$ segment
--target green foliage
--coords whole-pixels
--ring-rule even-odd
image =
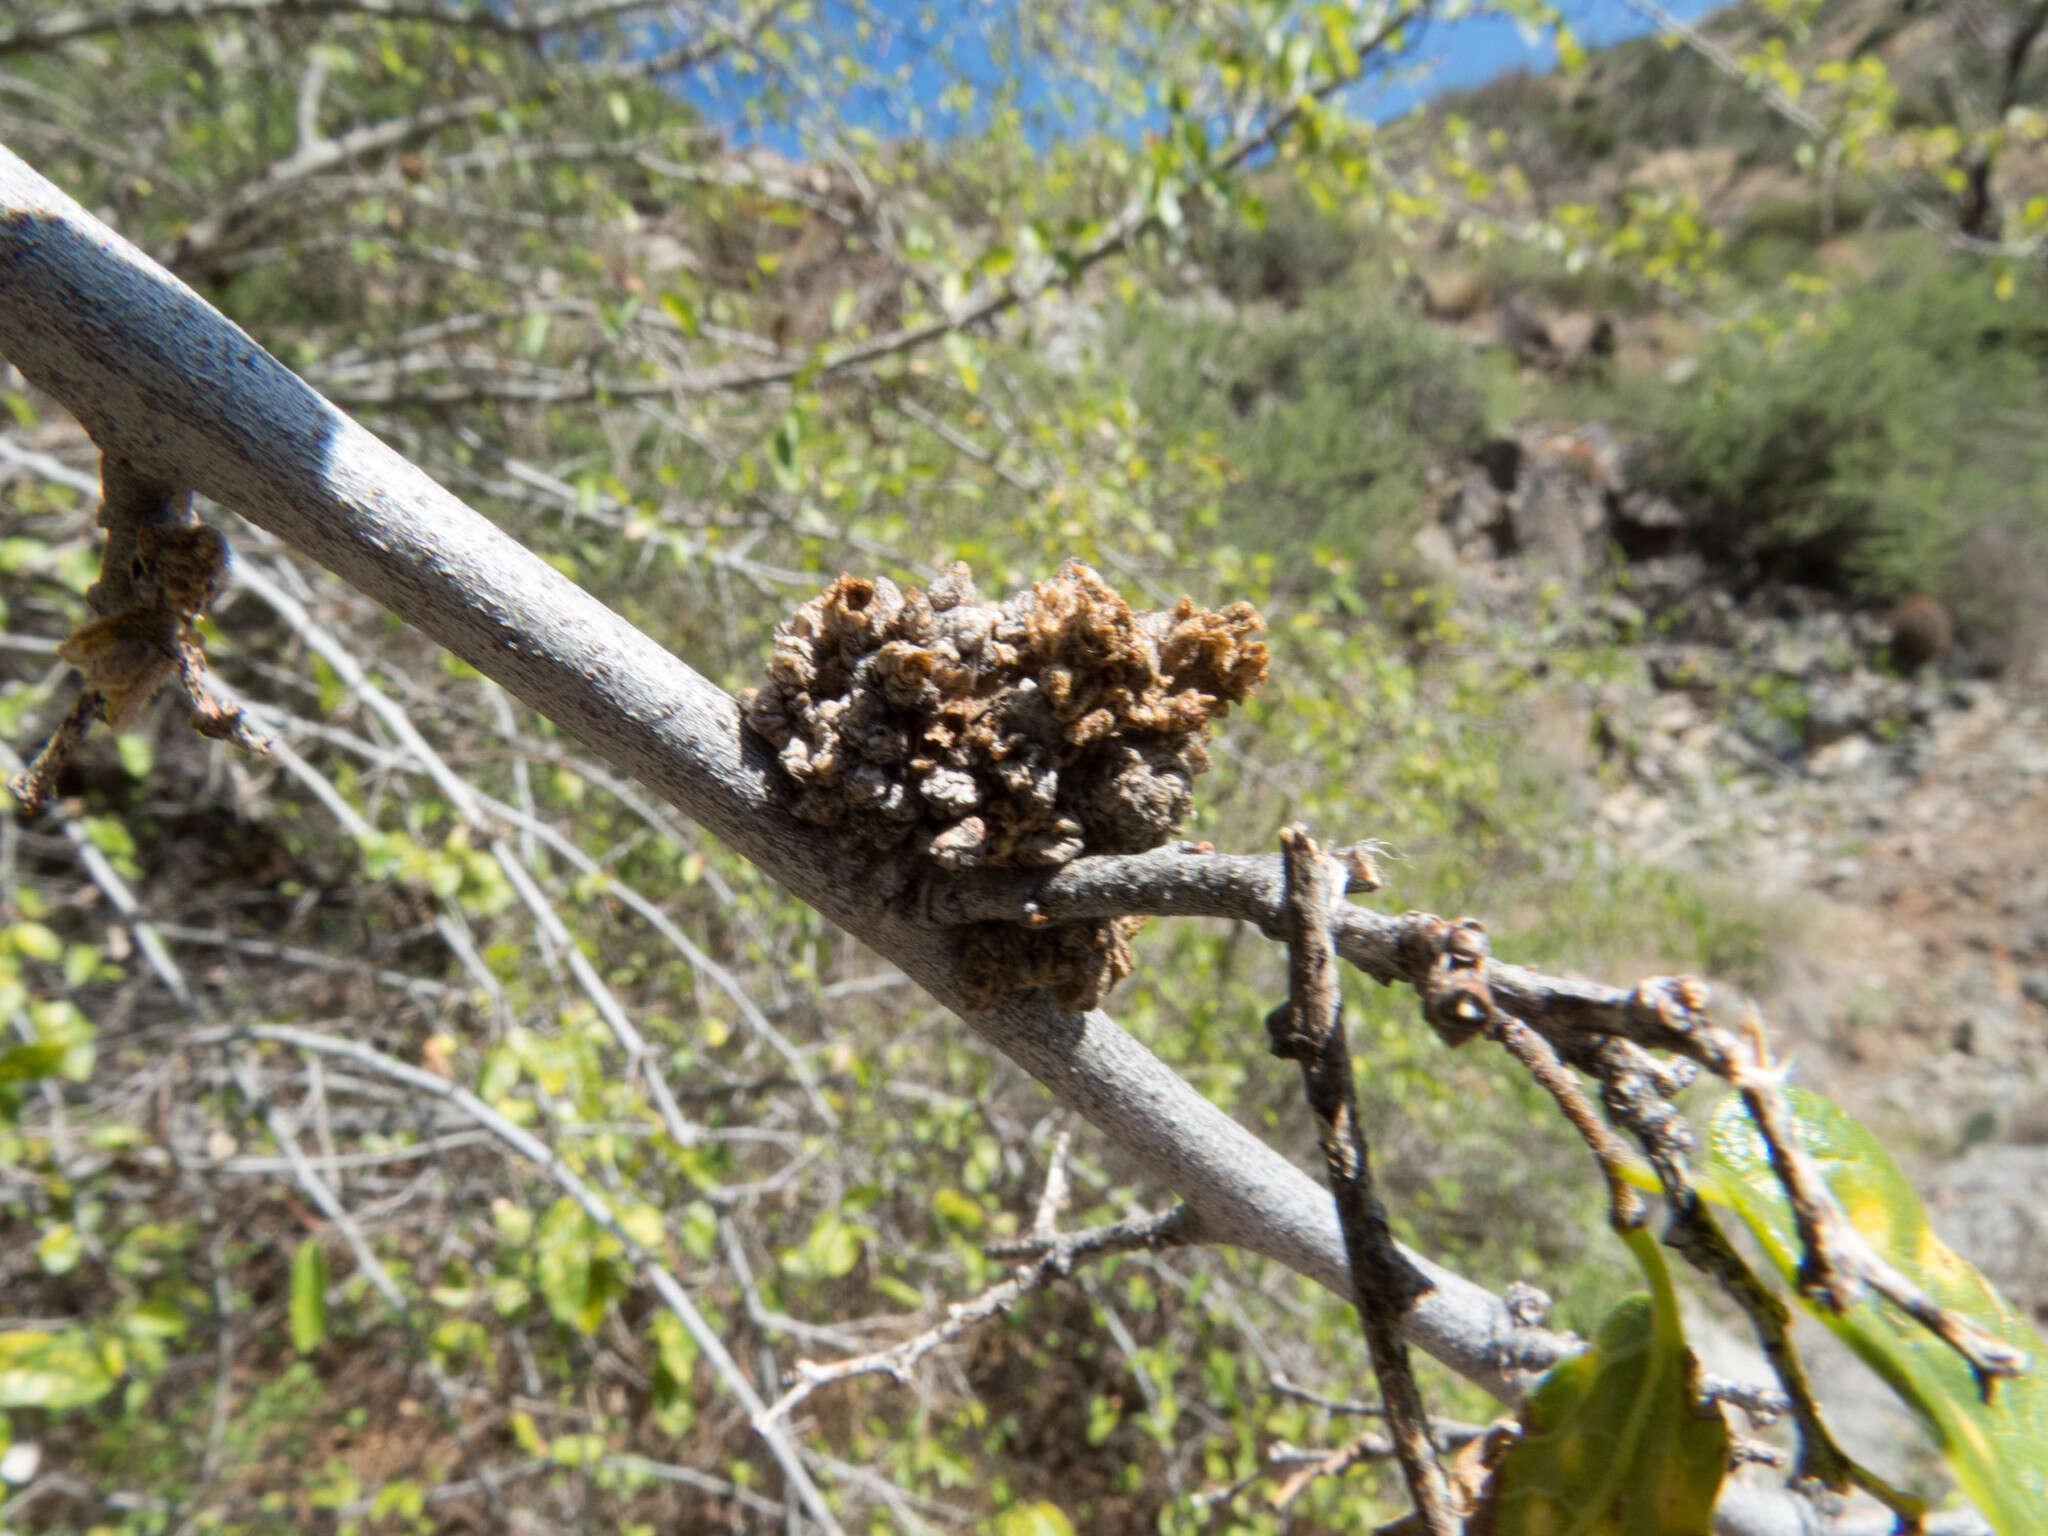
[[[1280,181],[1272,198],[1260,200],[1252,211],[1229,207],[1208,210],[1190,242],[1191,252],[1219,291],[1237,303],[1272,301],[1291,308],[1342,280],[1358,265],[1366,239],[1351,219],[1314,201],[1294,178]]]
[[[1415,526],[1424,467],[1433,452],[1456,453],[1477,447],[1489,425],[1488,383],[1463,345],[1400,304],[1335,289],[1318,293],[1297,312],[1254,327],[1234,318],[1194,318],[1159,306],[1136,311],[1129,321],[1140,401],[1147,419],[1208,440],[1230,479],[1214,528],[1188,528],[1188,536],[1217,539],[1254,554],[1278,556],[1318,549],[1368,565],[1398,550]],[[1307,573],[1289,572],[1285,585],[1299,585]]]
[[[1524,1409],[1524,1433],[1507,1451],[1494,1476],[1494,1528],[1502,1536],[1707,1536],[1727,1457],[1729,1431],[1717,1407],[1699,1403],[1697,1368],[1686,1348],[1670,1278],[1656,1240],[1640,1229],[1625,1235],[1653,1290],[1621,1300],[1601,1323],[1585,1351],[1549,1371]]]
[[[1432,110],[1471,118],[1483,128],[1506,132],[1517,163],[1530,167],[1531,175],[1582,170],[1622,152],[1724,145],[1754,159],[1787,152],[1796,138],[1793,130],[1739,83],[1729,80],[1704,59],[1653,36],[1624,41],[1590,55],[1584,67],[1568,75],[1549,76],[1520,72],[1479,87],[1443,95]]]
[[[325,1250],[316,1238],[301,1242],[294,1254],[291,1266],[289,1312],[292,1347],[301,1354],[311,1353],[325,1341],[328,1325],[327,1289],[329,1280]]]
[[[2015,1380],[2000,1382],[1987,1403],[1962,1357],[1918,1323],[1874,1297],[1839,1315],[1818,1304],[1807,1305],[1921,1417],[1967,1494],[2003,1536],[2016,1536],[2048,1526],[2048,1346],[1977,1270],[1936,1236],[1911,1185],[1880,1141],[1853,1118],[1815,1093],[1788,1090],[1798,1134],[1853,1224],[1881,1255],[1940,1306],[1951,1309],[2027,1357],[2032,1368]],[[1705,1167],[1720,1197],[1743,1218],[1795,1292],[1800,1248],[1792,1213],[1762,1140],[1739,1097],[1729,1097],[1712,1114]]]
[[[1741,330],[1716,338],[1703,349],[1697,376],[1618,400],[1648,440],[1645,469],[1655,483],[1707,511],[1719,546],[1784,574],[1843,581],[1877,598],[1923,590],[1947,602],[1963,623],[1994,634],[2015,623],[2032,587],[1985,576],[2038,558],[2048,529],[2048,441],[2033,427],[2048,411],[2048,296],[2032,283],[2001,299],[1997,274],[1976,265],[1930,262],[1924,244],[1902,246],[1887,277],[1827,308],[1814,304],[1774,340]]]
[[[62,1410],[86,1406],[105,1396],[114,1387],[119,1366],[109,1367],[107,1350],[85,1330],[69,1329],[61,1331],[23,1330],[0,1332],[0,1408],[35,1408]]]
[[[542,1218],[534,1235],[534,1270],[539,1291],[557,1321],[584,1334],[594,1333],[614,1301],[625,1291],[629,1271],[622,1262],[623,1246],[599,1225],[570,1197],[565,1195],[557,1199]]]

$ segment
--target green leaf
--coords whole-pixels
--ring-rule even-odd
[[[659,301],[661,308],[673,318],[686,336],[694,337],[699,334],[700,321],[696,307],[688,296],[679,290],[672,289],[662,294]]]
[[[771,435],[769,443],[771,465],[782,488],[792,492],[802,487],[801,441],[801,427],[796,415],[787,415]]]
[[[0,1083],[32,1080],[51,1075],[61,1069],[67,1052],[66,1046],[60,1042],[39,1042],[32,1044],[17,1044],[0,1049]]]
[[[1651,1292],[1627,1297],[1605,1317],[1586,1350],[1557,1366],[1540,1383],[1524,1411],[1524,1433],[1506,1453],[1493,1482],[1497,1536],[1707,1536],[1725,1464],[1728,1430],[1717,1409],[1698,1407],[1693,1363],[1684,1343],[1668,1273],[1654,1238],[1639,1230],[1624,1236],[1653,1286]]]
[[[7,929],[7,936],[15,948],[24,955],[40,961],[53,962],[61,957],[63,947],[61,939],[48,926],[35,922],[19,922]]]
[[[53,1275],[63,1275],[75,1267],[83,1253],[83,1241],[73,1223],[66,1222],[53,1225],[36,1245],[37,1260],[46,1273]]]
[[[660,1370],[678,1387],[686,1387],[690,1381],[695,1363],[700,1353],[699,1346],[680,1320],[672,1312],[662,1311],[653,1317],[650,1329]]]
[[[1935,1300],[2029,1357],[2030,1369],[2018,1379],[1999,1383],[1991,1404],[1980,1401],[1972,1372],[1960,1356],[1916,1322],[1874,1298],[1838,1315],[1821,1306],[1808,1306],[1899,1394],[1925,1423],[1965,1492],[2002,1536],[2048,1530],[2048,1347],[1976,1269],[1933,1234],[1916,1193],[1883,1147],[1867,1129],[1819,1095],[1792,1088],[1786,1092],[1801,1139],[1856,1228],[1886,1260]],[[1739,1097],[1729,1097],[1713,1113],[1703,1170],[1717,1194],[1744,1219],[1795,1291],[1800,1248],[1793,1217],[1760,1136]]]
[[[942,346],[963,389],[971,395],[979,392],[979,371],[976,350],[970,339],[957,331],[946,333],[942,341]]]
[[[154,762],[153,746],[148,737],[135,732],[122,732],[117,739],[117,755],[123,769],[130,777],[140,780],[148,777]]]
[[[599,1326],[612,1299],[625,1288],[609,1251],[617,1246],[567,1195],[557,1200],[537,1226],[535,1238],[537,1284],[552,1314],[562,1323],[588,1335]]]
[[[58,1332],[26,1331],[0,1333],[0,1408],[28,1407],[58,1410],[83,1406],[97,1400],[113,1387],[114,1379],[89,1335],[79,1329]]]
[[[328,1319],[326,1293],[329,1281],[329,1271],[324,1249],[317,1240],[308,1239],[300,1243],[292,1259],[289,1316],[293,1348],[302,1355],[319,1348],[326,1336]]]
[[[940,1219],[950,1225],[970,1233],[980,1231],[986,1223],[986,1215],[980,1203],[956,1188],[944,1187],[934,1193],[930,1202],[933,1211]]]
[[[1046,1500],[1027,1504],[1014,1505],[993,1517],[988,1527],[993,1536],[1073,1536],[1073,1525],[1060,1507]]]
[[[559,1435],[549,1443],[548,1454],[552,1460],[566,1467],[595,1466],[605,1454],[604,1437],[596,1433],[584,1432]]]
[[[867,1228],[848,1222],[835,1211],[827,1211],[818,1218],[801,1252],[797,1267],[802,1273],[819,1278],[840,1278],[851,1272],[858,1262]]]

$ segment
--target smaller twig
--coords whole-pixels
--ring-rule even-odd
[[[1427,1417],[1401,1331],[1401,1319],[1430,1284],[1398,1250],[1373,1184],[1367,1140],[1358,1116],[1330,921],[1344,882],[1303,828],[1296,824],[1281,831],[1290,982],[1289,1000],[1267,1019],[1273,1054],[1300,1064],[1308,1103],[1317,1120],[1326,1168],[1345,1241],[1355,1301],[1387,1414],[1387,1422],[1412,1502],[1434,1536],[1454,1536],[1459,1526],[1429,1435]]]
[[[1268,1386],[1278,1395],[1302,1401],[1331,1413],[1385,1418],[1385,1404],[1330,1396],[1299,1385],[1284,1377],[1274,1376]],[[1428,1430],[1439,1447],[1455,1446],[1486,1432],[1488,1427],[1462,1421],[1431,1417]]]
[[[1037,1205],[1030,1231],[1035,1240],[1053,1237],[1058,1218],[1066,1203],[1070,1188],[1067,1157],[1071,1142],[1071,1130],[1063,1126],[1056,1136],[1048,1157],[1046,1180]]]
[[[1808,1157],[1798,1150],[1774,1070],[1751,1043],[1713,1021],[1713,990],[1695,977],[1653,977],[1627,989],[1548,975],[1489,957],[1480,925],[1413,910],[1396,917],[1340,902],[1329,918],[1335,948],[1345,961],[1384,983],[1409,983],[1423,995],[1425,1019],[1449,1045],[1462,1044],[1504,1013],[1531,1031],[1502,1041],[1520,1054],[1539,1036],[1564,1064],[1590,1071],[1601,1054],[1626,1051],[1629,1072],[1657,1100],[1674,1094],[1702,1067],[1741,1090],[1772,1150],[1773,1165],[1795,1211],[1803,1246],[1802,1289],[1839,1308],[1853,1303],[1866,1287],[1893,1302],[1965,1357],[1987,1397],[1995,1379],[2024,1371],[2027,1359],[1960,1316],[1940,1307],[1857,1236]],[[1271,938],[1288,934],[1283,858],[1218,854],[1204,845],[1179,843],[1139,854],[1080,857],[1045,875],[996,870],[930,884],[925,891],[925,913],[937,922],[1065,922],[1113,916],[1200,915],[1249,920]],[[1589,1141],[1609,1178],[1611,1206],[1624,1213],[1632,1201],[1616,1185],[1612,1147]],[[1356,879],[1376,888],[1371,844],[1364,844]],[[1582,1114],[1560,1101],[1583,1135]],[[1677,1060],[1656,1062],[1651,1050],[1671,1052]]]
[[[1033,1237],[987,1247],[995,1257],[1032,1256],[1010,1277],[966,1301],[949,1306],[941,1323],[889,1348],[823,1365],[799,1359],[795,1372],[797,1379],[779,1398],[755,1415],[755,1427],[763,1433],[786,1420],[790,1413],[819,1388],[864,1375],[882,1374],[907,1384],[914,1367],[928,1355],[1009,1308],[1030,1293],[1067,1276],[1079,1260],[1144,1249],[1149,1250],[1181,1246],[1195,1239],[1195,1218],[1189,1208],[1181,1206],[1159,1215],[1131,1219],[1067,1236]]]
[[[1530,1073],[1551,1096],[1574,1129],[1578,1131],[1599,1164],[1609,1190],[1610,1224],[1617,1232],[1639,1228],[1647,1217],[1647,1208],[1639,1192],[1627,1180],[1628,1152],[1623,1142],[1598,1115],[1580,1083],[1547,1040],[1523,1022],[1498,1012],[1488,1030]]]
[[[1942,1307],[1887,1261],[1851,1223],[1801,1140],[1779,1089],[1783,1074],[1770,1060],[1760,1018],[1752,1006],[1745,1014],[1748,1058],[1736,1056],[1728,1075],[1766,1146],[1769,1158],[1791,1205],[1802,1248],[1799,1282],[1802,1292],[1841,1313],[1861,1300],[1867,1288],[1893,1303],[1954,1349],[1971,1367],[1981,1399],[1989,1403],[1997,1378],[2016,1376],[2027,1368],[2027,1357],[1952,1310]]]
[[[88,689],[79,694],[72,706],[23,769],[8,780],[7,788],[21,805],[33,809],[46,805],[55,794],[58,775],[84,739],[93,720],[102,716],[100,695]]]
[[[1602,1098],[1609,1115],[1636,1138],[1657,1174],[1671,1215],[1662,1240],[1733,1299],[1749,1319],[1756,1338],[1785,1393],[1786,1405],[1798,1431],[1797,1477],[1814,1479],[1838,1493],[1859,1485],[1886,1505],[1908,1531],[1920,1529],[1925,1504],[1860,1465],[1836,1442],[1825,1423],[1790,1334],[1790,1313],[1785,1303],[1765,1285],[1713,1221],[1689,1178],[1692,1129],[1628,1052],[1601,1049],[1592,1061],[1602,1080]]]
[[[1333,1451],[1303,1451],[1281,1444],[1270,1447],[1268,1454],[1268,1463],[1283,1464],[1299,1460],[1304,1462],[1270,1496],[1271,1507],[1277,1512],[1286,1512],[1305,1490],[1319,1480],[1340,1475],[1362,1461],[1389,1458],[1397,1454],[1396,1444],[1387,1434],[1369,1429],[1360,1432],[1347,1444]]]
[[[1706,1400],[1723,1402],[1740,1409],[1758,1426],[1768,1426],[1792,1411],[1790,1401],[1783,1393],[1753,1382],[1743,1382],[1709,1374],[1701,1377],[1701,1393]]]
[[[1727,1456],[1727,1467],[1731,1472],[1745,1465],[1759,1465],[1781,1470],[1788,1466],[1791,1458],[1783,1449],[1750,1436],[1730,1435]]]

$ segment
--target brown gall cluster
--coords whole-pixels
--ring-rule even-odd
[[[1051,869],[1083,854],[1144,852],[1169,840],[1192,810],[1192,778],[1207,768],[1206,727],[1262,682],[1268,662],[1262,619],[1247,603],[1208,613],[1184,596],[1172,611],[1136,612],[1089,567],[1072,561],[1051,578],[999,605],[980,602],[967,566],[957,563],[927,591],[844,574],[777,628],[768,684],[741,696],[746,724],[778,752],[797,818],[829,828],[843,852],[871,851],[950,872],[984,868]],[[977,1007],[1021,986],[1053,985],[1064,1008],[1090,1007],[1130,970],[1129,921],[1103,921],[1033,928],[978,924],[963,946],[964,975]]]

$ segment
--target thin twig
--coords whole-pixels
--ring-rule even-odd
[[[1455,1536],[1459,1525],[1430,1438],[1427,1416],[1401,1331],[1401,1319],[1429,1284],[1396,1247],[1371,1175],[1368,1143],[1358,1115],[1329,920],[1344,883],[1304,829],[1297,825],[1281,830],[1289,949],[1290,999],[1268,1019],[1273,1054],[1300,1064],[1308,1103],[1317,1120],[1326,1169],[1344,1236],[1356,1304],[1409,1495],[1433,1536]]]
[[[1028,1294],[1068,1275],[1079,1260],[1138,1250],[1180,1246],[1195,1240],[1195,1218],[1186,1206],[1178,1206],[1160,1215],[1134,1218],[1068,1236],[1024,1239],[1013,1245],[991,1245],[989,1252],[1004,1257],[1029,1248],[1036,1255],[1006,1279],[968,1300],[949,1306],[942,1322],[890,1348],[823,1365],[806,1360],[797,1361],[795,1382],[771,1405],[756,1413],[755,1424],[764,1431],[780,1425],[794,1409],[821,1387],[863,1375],[886,1374],[899,1383],[908,1383],[913,1368],[925,1357],[981,1323],[1005,1311]]]
[[[2026,1358],[1927,1297],[1856,1235],[1809,1159],[1798,1151],[1776,1073],[1755,1042],[1755,1029],[1739,1033],[1715,1024],[1715,993],[1696,977],[1653,977],[1629,989],[1555,976],[1490,958],[1479,925],[1414,910],[1396,917],[1340,902],[1330,919],[1337,953],[1382,983],[1409,983],[1423,996],[1426,1019],[1450,1045],[1462,1043],[1503,1014],[1521,1022],[1553,1046],[1566,1063],[1582,1066],[1613,1041],[1639,1048],[1630,1059],[1640,1071],[1646,1049],[1671,1052],[1721,1077],[1764,1109],[1751,1109],[1801,1224],[1807,1292],[1838,1308],[1856,1300],[1865,1285],[1894,1302],[1964,1356],[1982,1387],[2026,1368]],[[1271,856],[1217,854],[1203,845],[1178,843],[1142,854],[1079,858],[1045,876],[1002,871],[930,883],[924,895],[925,911],[937,921],[1061,922],[1115,915],[1210,915],[1249,920],[1274,939],[1287,934],[1282,861]],[[1659,1093],[1675,1082],[1670,1066],[1659,1067]]]
[[[1799,1436],[1798,1478],[1812,1478],[1837,1492],[1859,1485],[1885,1504],[1908,1529],[1918,1529],[1925,1505],[1865,1468],[1839,1446],[1826,1426],[1790,1334],[1790,1309],[1758,1276],[1712,1220],[1689,1176],[1692,1129],[1655,1083],[1624,1051],[1602,1052],[1593,1063],[1601,1077],[1603,1102],[1610,1116],[1636,1138],[1657,1173],[1670,1213],[1663,1241],[1721,1287],[1743,1310],[1783,1390]]]

